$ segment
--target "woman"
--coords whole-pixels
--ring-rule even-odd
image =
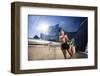
[[[69,40],[67,34],[65,34],[65,33],[62,29],[61,31],[61,35],[59,36],[61,43],[62,41],[61,48],[61,49],[63,53],[65,60],[67,58],[66,53],[67,50],[70,56],[71,58],[75,52],[75,47],[71,46],[69,41],[69,45],[68,42]]]

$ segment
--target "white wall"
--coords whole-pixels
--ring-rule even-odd
[[[11,55],[10,57],[11,53],[11,42],[10,37],[11,39],[10,35],[11,37],[11,19],[10,10],[11,12],[10,7],[11,9],[10,4],[12,2],[16,0],[13,0],[1,0],[0,5],[0,76],[15,76],[17,75],[15,75],[11,73],[10,72],[10,65]],[[100,59],[97,60],[99,60],[98,62],[99,66],[98,64],[99,67],[98,70],[89,70],[73,71],[58,72],[46,73],[30,74],[24,74],[26,76],[92,76],[96,75],[94,76],[99,76],[100,72]],[[68,4],[81,5],[94,6],[98,6],[99,13],[98,14],[98,21],[100,21],[100,0],[17,0],[18,1],[23,1],[28,2],[28,1],[43,3],[51,3],[64,4]],[[98,49],[99,57],[97,58],[100,58],[100,51],[99,51],[100,49]],[[100,35],[99,36],[98,44],[100,41]],[[22,76],[23,76],[23,74],[20,75],[17,76]],[[100,23],[100,22],[98,22],[98,26]],[[98,30],[99,32],[100,33],[100,30]],[[100,26],[97,27],[100,28]],[[100,44],[99,45],[100,47]]]

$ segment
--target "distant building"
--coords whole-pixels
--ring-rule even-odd
[[[35,39],[41,39],[36,35],[32,38]]]
[[[55,41],[59,41],[60,29],[62,27],[59,27],[59,24],[55,24],[57,25],[51,26],[49,27],[48,34],[47,35],[42,33],[40,34],[40,38],[44,40]]]
[[[59,41],[60,29],[59,24],[54,25],[56,26],[51,26],[49,27],[48,36],[48,40],[53,41]]]
[[[44,40],[48,40],[48,36],[46,34],[42,33],[40,33],[40,39]]]

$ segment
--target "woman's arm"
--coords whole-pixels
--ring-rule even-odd
[[[59,41],[61,41],[62,36],[59,36]]]
[[[65,37],[68,41],[69,39],[67,35],[66,34]]]

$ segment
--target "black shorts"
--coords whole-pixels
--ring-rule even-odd
[[[61,44],[61,48],[62,50],[67,49],[69,49],[69,44],[68,46],[67,42]]]

